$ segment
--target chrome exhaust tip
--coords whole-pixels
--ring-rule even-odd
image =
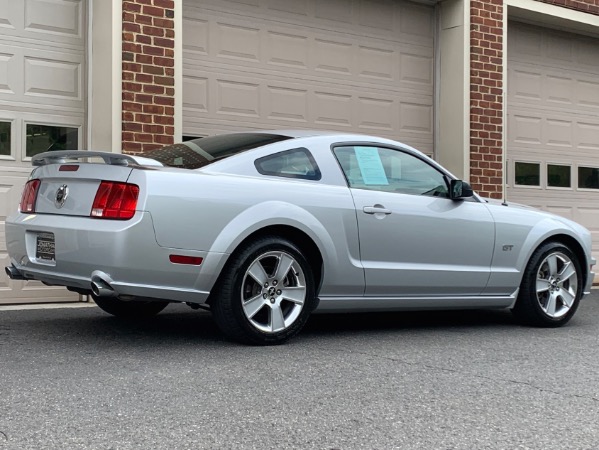
[[[24,277],[18,269],[12,265],[11,266],[7,266],[5,267],[5,271],[8,277],[13,280],[22,280],[26,279]]]
[[[105,282],[98,280],[96,280],[91,282],[91,289],[93,294],[98,297],[117,297],[117,292]]]
[[[112,281],[111,277],[107,274],[101,271],[97,270],[92,272],[91,277],[91,290],[93,295],[97,297],[117,297],[118,294],[111,285]]]

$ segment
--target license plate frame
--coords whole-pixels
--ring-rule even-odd
[[[55,262],[55,238],[54,233],[44,232],[37,234],[36,242],[36,259],[47,262]]]

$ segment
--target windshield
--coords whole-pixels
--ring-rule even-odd
[[[154,159],[167,166],[190,169],[196,169],[241,152],[289,139],[291,137],[264,133],[235,133],[194,139],[186,142],[171,145],[157,149],[144,152],[141,156]]]

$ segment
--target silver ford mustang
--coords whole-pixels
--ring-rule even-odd
[[[355,312],[418,309],[510,309],[522,320],[536,326],[561,326],[570,320],[593,281],[590,232],[572,221],[534,209],[481,199],[468,185],[413,148],[391,140],[363,135],[276,131],[237,133],[197,139],[134,156],[84,151],[47,152],[33,157],[34,169],[26,185],[19,208],[6,222],[6,236],[11,265],[5,269],[12,279],[33,279],[92,296],[102,310],[122,318],[155,315],[170,302],[184,302],[195,308],[209,308],[222,332],[235,340],[255,344],[281,343],[299,332],[313,311]]]

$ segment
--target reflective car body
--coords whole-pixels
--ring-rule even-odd
[[[530,208],[485,200],[475,195],[454,199],[447,193],[454,176],[417,150],[397,142],[371,136],[332,133],[279,131],[228,135],[222,139],[266,137],[265,145],[252,144],[221,159],[202,150],[202,138],[185,145],[203,160],[197,169],[166,167],[152,159],[133,157],[104,157],[106,164],[70,163],[69,154],[47,153],[36,157],[31,178],[41,180],[33,213],[15,211],[5,223],[12,275],[88,292],[94,280],[103,293],[123,299],[146,298],[202,304],[208,303],[231,255],[259,235],[283,236],[305,254],[313,272],[319,311],[355,311],[468,308],[513,308],[525,271],[534,252],[546,241],[562,242],[573,252],[580,267],[581,293],[588,293],[593,280],[590,232],[572,221]],[[104,220],[89,215],[102,180],[139,186],[139,193],[132,217],[126,220]],[[38,254],[39,235],[48,232],[54,236],[55,256],[48,259]],[[63,185],[70,191],[62,206],[56,203]],[[175,166],[187,157],[177,153],[169,163]],[[171,255],[192,258],[183,263],[171,262]],[[73,171],[60,169],[64,165],[78,166]]]

